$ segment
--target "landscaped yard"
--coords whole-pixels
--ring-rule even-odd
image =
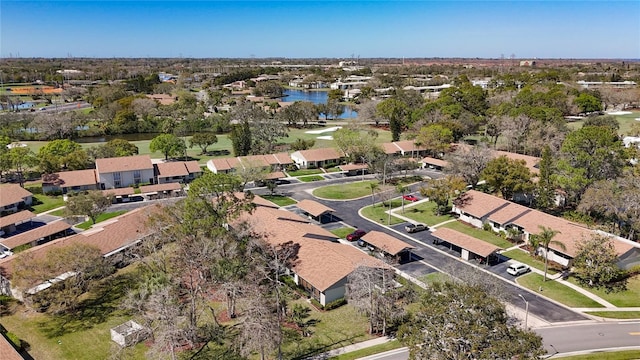
[[[393,215],[389,216],[387,212],[389,209],[389,201],[387,201],[386,204],[382,203],[378,203],[373,206],[369,206],[365,207],[361,210],[361,214],[365,217],[380,224],[385,225],[392,225],[399,224],[405,221]],[[390,201],[392,209],[401,206],[401,199],[395,199]]]
[[[586,312],[587,314],[600,317],[615,319],[640,319],[640,311],[598,311],[596,312]]]
[[[593,354],[577,355],[575,356],[561,357],[561,359],[566,360],[604,360],[602,359],[611,360],[632,360],[640,358],[640,350],[625,350],[627,351],[603,352],[598,352]]]
[[[403,345],[397,340],[391,340],[391,341],[378,345],[358,350],[334,357],[330,358],[333,360],[353,360],[362,358],[368,356],[373,355],[403,347]]]
[[[33,194],[33,205],[31,206],[33,213],[40,213],[60,207],[65,205],[64,201],[61,195],[55,196],[50,196],[42,194]]]
[[[419,223],[423,223],[429,226],[431,226],[453,219],[453,216],[448,214],[442,215],[436,215],[435,211],[436,207],[435,202],[430,201],[417,204],[410,207],[406,207],[405,211],[402,215],[415,221]]]
[[[350,227],[342,227],[337,229],[331,230],[329,231],[338,237],[342,239],[345,239],[348,234],[349,234],[356,230],[355,229]]]
[[[120,210],[122,211],[111,212],[100,214],[96,219],[96,223],[100,223],[101,222],[123,214],[127,212],[124,210]],[[90,220],[84,222],[77,225],[75,226],[77,227],[85,230],[89,228],[93,225],[93,222]]]
[[[297,202],[293,199],[289,197],[281,195],[261,195],[260,197],[270,201],[279,206],[286,206],[291,205],[296,203]]]
[[[344,184],[324,186],[313,191],[313,195],[322,198],[340,200],[360,198],[366,196],[371,196],[371,189],[370,184],[379,182],[371,179],[366,181],[360,181]],[[379,199],[379,197],[376,193],[375,199]],[[383,190],[381,185],[378,191]]]
[[[306,176],[298,177],[298,181],[299,180],[302,182],[313,182],[325,180],[323,179],[325,178],[319,175],[309,175],[311,176]]]
[[[426,284],[432,284],[438,282],[443,283],[452,280],[450,276],[447,274],[439,272],[435,272],[419,277],[418,280],[419,280]]]
[[[529,253],[520,249],[514,249],[509,251],[501,253],[503,255],[517,261],[530,266],[530,267],[535,268],[539,270],[544,271],[544,261],[533,257],[529,255]],[[556,270],[549,268],[547,272],[550,275],[558,274]]]
[[[602,289],[590,288],[584,288],[589,291],[618,307],[640,307],[640,275],[636,275],[627,280],[627,291],[606,293],[606,291]],[[570,282],[580,286],[575,278],[571,277],[569,279]]]
[[[324,172],[320,169],[300,169],[292,171],[286,171],[289,176],[295,177],[309,175],[311,175],[320,174]]]
[[[458,221],[452,222],[442,225],[444,227],[449,228],[495,245],[501,248],[508,248],[514,245],[514,244],[495,234],[485,230],[476,228]]]
[[[563,284],[551,280],[543,281],[543,276],[535,273],[531,273],[517,278],[517,283],[537,293],[542,289],[542,295],[543,295],[570,307],[587,308],[602,308],[602,305]]]

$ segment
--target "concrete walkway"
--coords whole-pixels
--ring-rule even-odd
[[[309,360],[322,360],[327,359],[351,352],[370,347],[383,344],[394,339],[386,337],[381,337],[349,345],[339,348],[331,350],[330,351],[307,358]]]

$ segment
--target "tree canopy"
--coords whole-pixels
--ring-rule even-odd
[[[157,136],[150,142],[149,149],[153,152],[161,151],[164,155],[167,161],[169,157],[173,157],[184,156],[186,149],[186,145],[184,140],[180,138],[173,134],[163,134]]]

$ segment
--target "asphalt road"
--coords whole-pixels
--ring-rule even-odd
[[[58,112],[75,110],[87,108],[92,107],[89,103],[82,101],[83,102],[78,102],[59,104],[43,107],[36,111],[45,112]]]

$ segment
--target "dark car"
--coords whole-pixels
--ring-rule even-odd
[[[356,241],[366,234],[366,232],[362,230],[358,229],[359,230],[356,230],[352,233],[348,235],[347,234],[346,240],[351,241]]]
[[[419,200],[416,196],[412,195],[404,195],[403,198],[404,200],[412,202],[415,202]]]
[[[428,230],[428,228],[426,225],[422,224],[409,224],[405,226],[405,230],[409,233],[414,233],[422,231]]]

